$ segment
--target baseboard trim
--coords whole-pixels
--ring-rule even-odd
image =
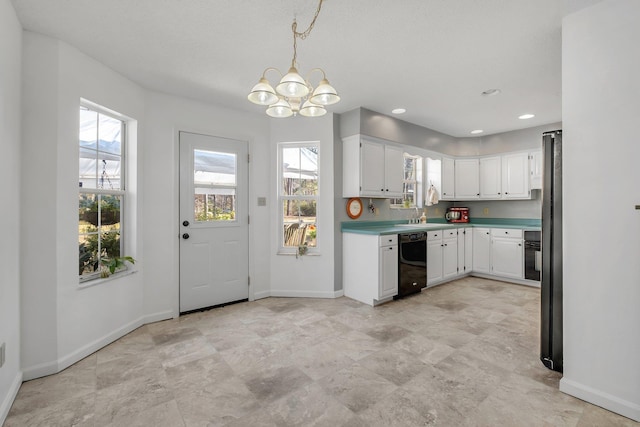
[[[148,324],[166,320],[178,317],[178,313],[171,310],[166,311],[147,315],[143,317],[143,324]]]
[[[491,275],[490,274],[474,272],[472,271],[470,274],[470,276],[505,282],[517,284],[531,287],[540,288],[540,282],[531,281],[531,280],[520,279]]]
[[[287,290],[270,290],[270,296],[275,297],[289,297],[312,298],[328,298],[332,299],[336,298],[342,295],[337,295],[343,293],[343,291],[309,291]]]
[[[0,406],[0,426],[3,425],[7,417],[11,407],[16,397],[22,383],[23,379],[23,375],[22,371],[18,371],[9,389],[7,394],[2,402]]]
[[[255,293],[254,292],[253,298],[254,296],[254,300],[256,300],[266,298],[271,296],[271,295],[270,291],[263,291]]]
[[[49,362],[27,368],[23,370],[23,379],[25,381],[57,373],[88,356],[136,329],[145,324],[168,319],[175,317],[173,311],[169,310],[163,312],[155,313],[140,317],[103,336],[72,352],[60,358],[53,362]]]
[[[640,405],[625,400],[585,385],[573,381],[565,377],[560,380],[559,390],[564,393],[568,394],[588,402],[636,421],[640,422]]]

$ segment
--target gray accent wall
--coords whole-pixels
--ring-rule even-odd
[[[562,122],[550,124],[513,131],[490,135],[484,137],[462,138],[458,140],[455,155],[460,156],[476,156],[496,154],[513,151],[518,151],[536,149],[541,148],[542,142],[542,135],[544,132],[562,129]]]
[[[456,147],[457,139],[451,136],[389,116],[363,108],[359,108],[341,115],[346,119],[340,127],[341,131],[340,136],[344,137],[357,134],[362,134],[402,144],[410,145],[450,155],[456,155]]]

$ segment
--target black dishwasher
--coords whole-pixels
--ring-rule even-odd
[[[420,292],[426,285],[427,276],[426,263],[426,248],[427,234],[423,232],[399,234],[398,269],[398,293],[396,298],[400,298],[415,293]]]

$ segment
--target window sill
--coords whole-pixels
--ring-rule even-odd
[[[107,282],[119,279],[137,273],[138,270],[128,269],[126,270],[120,271],[113,274],[106,278],[99,277],[94,279],[90,279],[79,283],[78,288],[83,289],[91,287]]]
[[[321,253],[315,252],[309,253],[303,254],[305,255],[300,255],[294,252],[289,252],[279,251],[278,250],[277,255],[288,256],[307,257],[321,256]]]

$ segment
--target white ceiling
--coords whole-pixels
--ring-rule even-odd
[[[561,121],[561,38],[562,0],[326,0],[310,38],[298,42],[299,71],[304,75],[314,67],[322,67],[343,99],[330,110],[339,114],[361,106],[387,115],[396,106],[408,109],[401,119],[458,137],[467,137],[472,129],[484,129],[484,135]],[[317,0],[12,0],[25,29],[45,34],[65,41],[147,88],[261,114],[263,108],[247,102],[246,96],[266,67],[288,68],[292,55],[291,22],[296,15],[300,31],[307,27],[317,6]],[[481,97],[481,91],[498,87],[503,93],[492,97]],[[536,117],[529,120],[517,119],[522,113],[534,113]],[[311,84],[317,84],[317,75],[312,75]],[[276,74],[268,74],[273,84]]]

